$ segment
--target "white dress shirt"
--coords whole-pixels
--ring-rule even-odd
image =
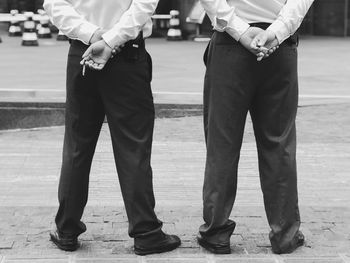
[[[275,34],[280,44],[281,43],[290,36],[295,33],[301,24],[307,12],[314,0],[201,0],[201,2],[213,24],[214,29],[220,31],[225,31],[238,41],[242,35],[249,27],[249,23],[255,23],[260,22],[271,23],[271,25],[268,29],[275,33]]]
[[[77,39],[88,45],[93,34],[98,28],[108,30],[102,37],[110,47],[114,48],[123,44],[130,40],[135,39],[142,30],[145,38],[150,36],[152,31],[152,24],[151,17],[155,10],[159,0],[44,0],[44,7],[53,24],[66,35],[72,39]]]

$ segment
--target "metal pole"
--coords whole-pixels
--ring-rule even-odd
[[[314,5],[312,5],[311,8],[310,12],[311,11],[310,15],[311,19],[311,35],[314,35],[314,25],[315,21],[314,16]]]
[[[345,0],[344,13],[344,36],[345,38],[348,34],[348,17],[349,13],[348,15],[349,4],[349,0]]]

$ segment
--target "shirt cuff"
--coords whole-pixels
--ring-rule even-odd
[[[216,19],[217,25],[218,25],[223,29],[221,30],[225,31],[237,41],[239,41],[242,35],[247,31],[250,26],[249,24],[237,16],[235,16],[228,22],[230,23],[226,23],[227,22],[219,19]],[[225,23],[227,24],[223,26],[224,22]]]
[[[127,42],[125,39],[120,36],[121,35],[116,34],[114,29],[108,31],[102,35],[103,40],[107,43],[107,45],[113,49],[122,45],[126,42]]]
[[[80,39],[84,44],[89,45],[92,37],[96,30],[100,28],[99,27],[93,24],[89,23],[84,23],[80,26],[78,34],[79,41]]]
[[[289,29],[287,25],[282,21],[278,19],[279,20],[275,20],[267,29],[267,30],[271,31],[275,34],[277,39],[279,43],[280,44],[289,37],[290,37],[291,34]]]

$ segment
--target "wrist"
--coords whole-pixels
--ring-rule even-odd
[[[239,37],[237,41],[240,42],[241,42],[241,40],[248,32],[251,27],[250,25]]]
[[[89,44],[92,44],[96,42],[100,39],[101,39],[101,34],[102,36],[101,29],[99,28],[97,28],[92,35],[89,41]]]
[[[271,30],[267,29],[266,32],[268,40],[271,40],[269,41],[276,39],[277,37],[275,33],[276,32],[274,32]]]
[[[106,49],[110,50],[114,49],[102,38],[100,41],[102,42]]]

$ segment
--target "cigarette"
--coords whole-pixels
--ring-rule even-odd
[[[86,67],[85,62],[84,62],[82,70],[82,76],[85,76]]]

